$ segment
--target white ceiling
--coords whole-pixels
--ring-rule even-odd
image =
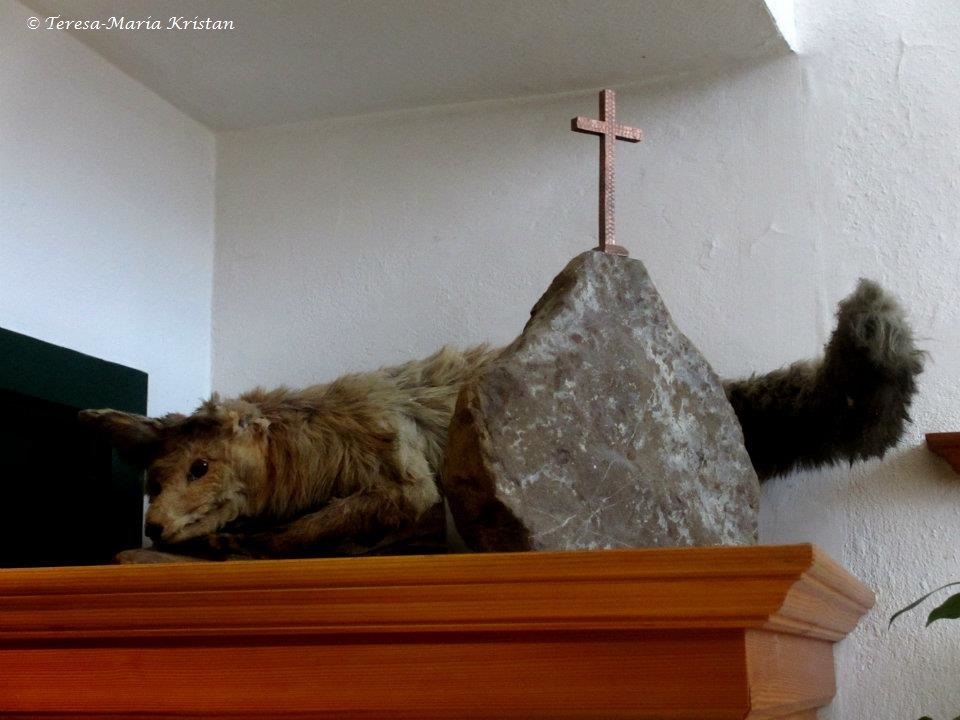
[[[106,21],[110,16],[167,21],[172,16],[233,20],[234,31],[148,30],[71,31],[106,59],[196,119],[215,129],[235,129],[413,107],[590,89],[652,79],[678,72],[703,69],[788,48],[763,0],[271,0],[25,0],[39,16],[61,15],[63,19]]]

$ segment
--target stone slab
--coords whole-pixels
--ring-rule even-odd
[[[469,547],[477,551],[745,544],[756,543],[759,488],[735,414],[726,399],[718,377],[692,343],[676,327],[641,261],[590,251],[573,258],[534,307],[525,330],[478,380],[462,388],[451,425],[442,483],[458,531]]]

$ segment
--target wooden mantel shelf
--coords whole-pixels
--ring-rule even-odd
[[[946,460],[956,472],[960,473],[960,432],[938,432],[938,433],[926,433],[926,440],[929,450]]]
[[[869,590],[813,546],[795,546],[469,555],[0,570],[0,714],[31,716],[136,716],[387,718],[622,718],[714,720],[752,718],[810,719],[834,694],[832,644],[849,632],[874,601]]]

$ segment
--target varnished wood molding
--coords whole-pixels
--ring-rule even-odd
[[[0,570],[0,712],[27,713],[190,713],[213,717],[253,715],[355,718],[805,718],[833,696],[832,643],[847,634],[874,601],[870,591],[813,546],[797,546],[469,555]]]
[[[936,454],[946,460],[956,472],[960,473],[960,432],[942,432],[938,433],[926,433],[926,439],[927,445],[931,452]]]

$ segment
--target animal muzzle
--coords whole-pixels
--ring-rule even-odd
[[[156,543],[159,542],[163,533],[163,526],[157,523],[147,522],[145,525],[145,532],[146,536]]]

